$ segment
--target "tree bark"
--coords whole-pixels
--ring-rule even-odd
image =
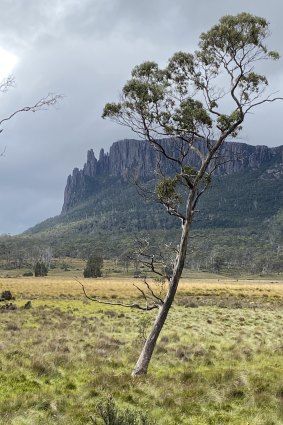
[[[174,300],[180,279],[184,266],[187,248],[187,244],[191,223],[191,218],[185,222],[182,227],[182,232],[179,251],[177,255],[173,272],[172,278],[170,279],[169,286],[164,302],[158,312],[151,330],[147,338],[137,362],[132,372],[132,376],[135,376],[147,374],[148,367],[154,350],[156,345],[157,340],[165,322],[170,309]]]

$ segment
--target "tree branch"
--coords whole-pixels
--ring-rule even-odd
[[[89,296],[86,291],[84,286],[79,280],[77,277],[74,277],[74,280],[80,284],[84,293],[85,297],[91,301],[101,304],[113,306],[120,306],[128,308],[133,308],[145,311],[149,311],[160,307],[156,304],[150,305],[151,306],[146,305],[145,307],[140,305],[136,303],[128,304],[120,302],[111,302],[102,300],[98,298]],[[142,292],[141,290],[134,285],[134,286]]]
[[[0,120],[0,125],[2,125],[2,123],[11,119],[16,115],[19,113],[24,112],[36,112],[41,110],[45,110],[47,108],[51,106],[55,106],[64,96],[60,94],[54,94],[50,93],[49,95],[41,99],[37,102],[34,105],[21,108],[11,114],[7,117]]]

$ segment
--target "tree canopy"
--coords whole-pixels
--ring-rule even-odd
[[[106,104],[103,113],[104,118],[109,118],[120,124],[128,126],[134,131],[154,143],[155,139],[166,136],[178,137],[187,141],[197,137],[206,141],[229,136],[235,137],[241,129],[241,125],[247,113],[261,103],[274,101],[275,99],[269,96],[261,98],[268,84],[268,80],[265,76],[256,72],[255,67],[259,61],[270,59],[276,61],[279,57],[279,53],[268,49],[265,44],[265,40],[269,34],[268,22],[263,18],[254,16],[247,13],[242,13],[236,16],[225,16],[221,18],[219,23],[200,36],[199,49],[195,53],[177,52],[169,60],[166,68],[160,69],[157,63],[149,61],[135,67],[132,72],[132,77],[124,86],[120,102]]]
[[[102,276],[102,272],[101,270],[103,266],[103,260],[101,257],[97,256],[91,256],[88,260],[85,268],[83,274],[85,278],[95,278],[100,277]]]

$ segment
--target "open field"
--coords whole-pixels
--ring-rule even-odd
[[[9,289],[15,295],[18,308],[14,311],[0,310],[0,423],[9,425],[92,424],[91,416],[96,416],[96,406],[100,399],[111,395],[121,408],[128,407],[148,412],[149,417],[159,425],[216,425],[220,424],[247,425],[283,425],[283,280],[279,276],[271,279],[249,280],[195,278],[182,281],[179,294],[160,339],[147,377],[131,379],[130,373],[139,352],[144,335],[155,313],[144,313],[120,307],[109,307],[85,300],[80,285],[69,276],[49,276],[45,278],[0,278],[0,292]],[[138,293],[131,283],[138,283],[138,279],[122,278],[84,279],[89,294],[98,295],[114,302],[118,299],[132,300]],[[32,300],[32,308],[28,310],[21,308],[28,300]]]

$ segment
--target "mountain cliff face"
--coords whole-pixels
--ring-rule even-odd
[[[165,243],[178,244],[180,221],[169,215],[162,206],[141,196],[129,179],[133,174],[138,178],[148,182],[148,188],[152,187],[157,153],[143,141],[125,140],[113,144],[107,154],[102,150],[96,159],[93,150],[88,151],[86,162],[82,169],[75,168],[72,175],[68,177],[62,214],[44,221],[27,230],[20,241],[14,240],[14,252],[19,252],[19,243],[28,246],[52,247],[54,254],[59,257],[67,256],[85,258],[97,251],[104,258],[118,258],[133,250],[133,236],[139,238],[149,237],[153,245],[162,247]],[[282,271],[283,255],[283,147],[271,148],[264,146],[252,146],[242,143],[232,143],[224,144],[221,154],[222,164],[217,169],[211,185],[201,198],[196,219],[193,224],[192,231],[195,237],[190,245],[187,266],[199,269],[214,270],[213,264],[219,260],[225,267],[241,271],[246,269],[250,272],[273,271]],[[197,158],[191,157],[190,164],[197,163]],[[170,171],[165,164],[161,164],[163,170]]]
[[[138,140],[122,140],[114,143],[110,148],[109,153],[105,153],[103,149],[100,152],[99,159],[97,160],[92,149],[87,152],[87,161],[82,169],[75,168],[72,174],[68,177],[64,195],[64,201],[62,213],[68,212],[71,208],[84,201],[89,197],[95,194],[102,180],[108,177],[114,177],[125,180],[132,175],[141,180],[147,180],[153,177],[158,153],[152,149],[150,145],[144,141]],[[217,169],[215,174],[220,175],[227,175],[239,172],[263,168],[260,178],[267,179],[276,178],[274,179],[282,178],[283,174],[283,146],[275,148],[269,148],[266,146],[253,146],[242,143],[228,142],[223,145],[220,155],[222,164]],[[197,158],[191,157],[189,163],[197,165]],[[166,172],[171,171],[166,164],[162,164]],[[168,140],[163,140],[164,145],[171,142]]]

